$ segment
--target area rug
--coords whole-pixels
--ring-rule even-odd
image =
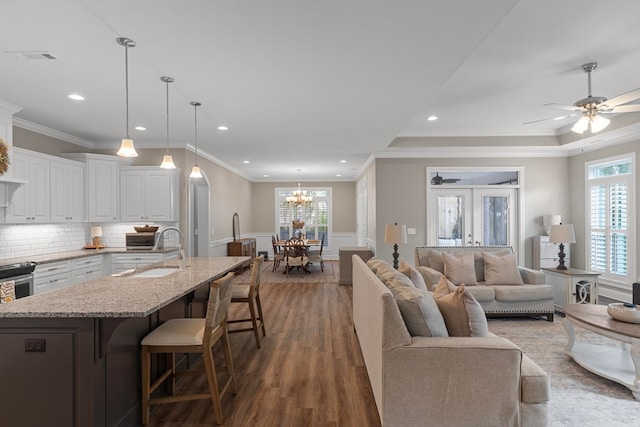
[[[551,375],[551,399],[549,409],[549,426],[598,426],[604,427],[640,425],[640,401],[635,400],[630,390],[623,386],[594,374],[581,367],[564,353],[564,347],[567,342],[567,336],[562,325],[564,318],[557,314],[554,322],[538,319],[517,318],[513,319],[489,319],[490,331],[511,341],[517,345],[542,368]],[[576,327],[576,342],[595,342],[618,347],[621,343]]]
[[[339,277],[339,272],[338,261],[324,261],[324,270],[320,265],[312,264],[307,267],[308,272],[302,271],[295,268],[286,275],[283,263],[273,272],[273,260],[268,260],[263,263],[261,278],[261,283],[297,283],[301,282],[308,283],[338,283]],[[241,274],[237,274],[236,283],[242,283],[249,282],[251,275],[248,269]]]

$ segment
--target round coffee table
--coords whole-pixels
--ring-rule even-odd
[[[607,306],[590,304],[570,304],[563,307],[566,317],[563,324],[568,336],[568,342],[564,352],[581,366],[594,373],[623,385],[631,390],[635,399],[640,401],[640,324],[634,324],[618,321],[610,317],[607,312]],[[617,347],[607,345],[590,343],[575,343],[574,325],[621,342],[621,346]]]

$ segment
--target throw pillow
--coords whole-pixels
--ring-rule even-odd
[[[442,255],[443,252],[435,250],[429,250],[427,254],[428,264],[429,267],[434,269],[440,272],[440,273],[444,273],[444,263]]]
[[[487,321],[483,309],[470,292],[464,288],[464,285],[459,285],[456,291],[435,300],[444,319],[449,335],[449,336],[466,337],[485,337],[489,334]]]
[[[404,282],[407,286],[414,287],[413,283],[410,279],[400,272],[389,265],[385,265],[378,268],[376,272],[376,276],[387,286],[392,280]]]
[[[452,283],[442,274],[438,283],[434,289],[434,297],[436,300],[441,297],[449,294],[456,291],[457,287]]]
[[[443,252],[444,268],[445,276],[453,283],[457,285],[461,284],[472,285],[477,284],[476,277],[474,255],[472,252],[459,257],[457,257],[446,252]]]
[[[383,260],[378,258],[372,257],[367,261],[367,265],[375,274],[377,270],[377,269],[384,265],[389,265]]]
[[[483,252],[474,251],[474,255],[475,261],[475,266],[477,282],[481,282],[485,281],[485,275],[484,271],[485,267],[483,255]],[[511,249],[503,249],[497,250],[490,253],[501,256],[512,253]]]
[[[487,252],[483,252],[483,256],[485,265],[485,279],[487,285],[523,285],[524,283],[518,269],[517,262],[515,254],[508,254],[500,256],[492,254]]]
[[[419,271],[406,261],[402,260],[399,264],[399,271],[408,277],[413,283],[416,288],[421,289],[425,291],[429,291],[422,275]]]
[[[449,335],[442,315],[431,293],[415,288],[404,288],[394,294],[397,304],[408,331],[412,336],[441,337],[448,337]]]

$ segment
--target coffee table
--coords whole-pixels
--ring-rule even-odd
[[[568,336],[568,341],[565,351],[579,365],[596,374],[623,385],[631,390],[635,399],[640,401],[640,324],[634,324],[617,321],[608,315],[606,306],[590,304],[571,304],[564,306],[565,318],[563,324]],[[621,342],[618,347],[601,344],[587,343],[575,343],[574,325]]]

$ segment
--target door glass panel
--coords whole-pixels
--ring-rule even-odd
[[[483,196],[482,201],[482,241],[484,245],[508,245],[509,216],[508,213],[508,197],[500,196]]]
[[[462,236],[464,235],[463,224],[464,206],[463,202],[464,200],[463,196],[455,195],[443,195],[438,197],[438,245],[457,246],[462,245]]]

